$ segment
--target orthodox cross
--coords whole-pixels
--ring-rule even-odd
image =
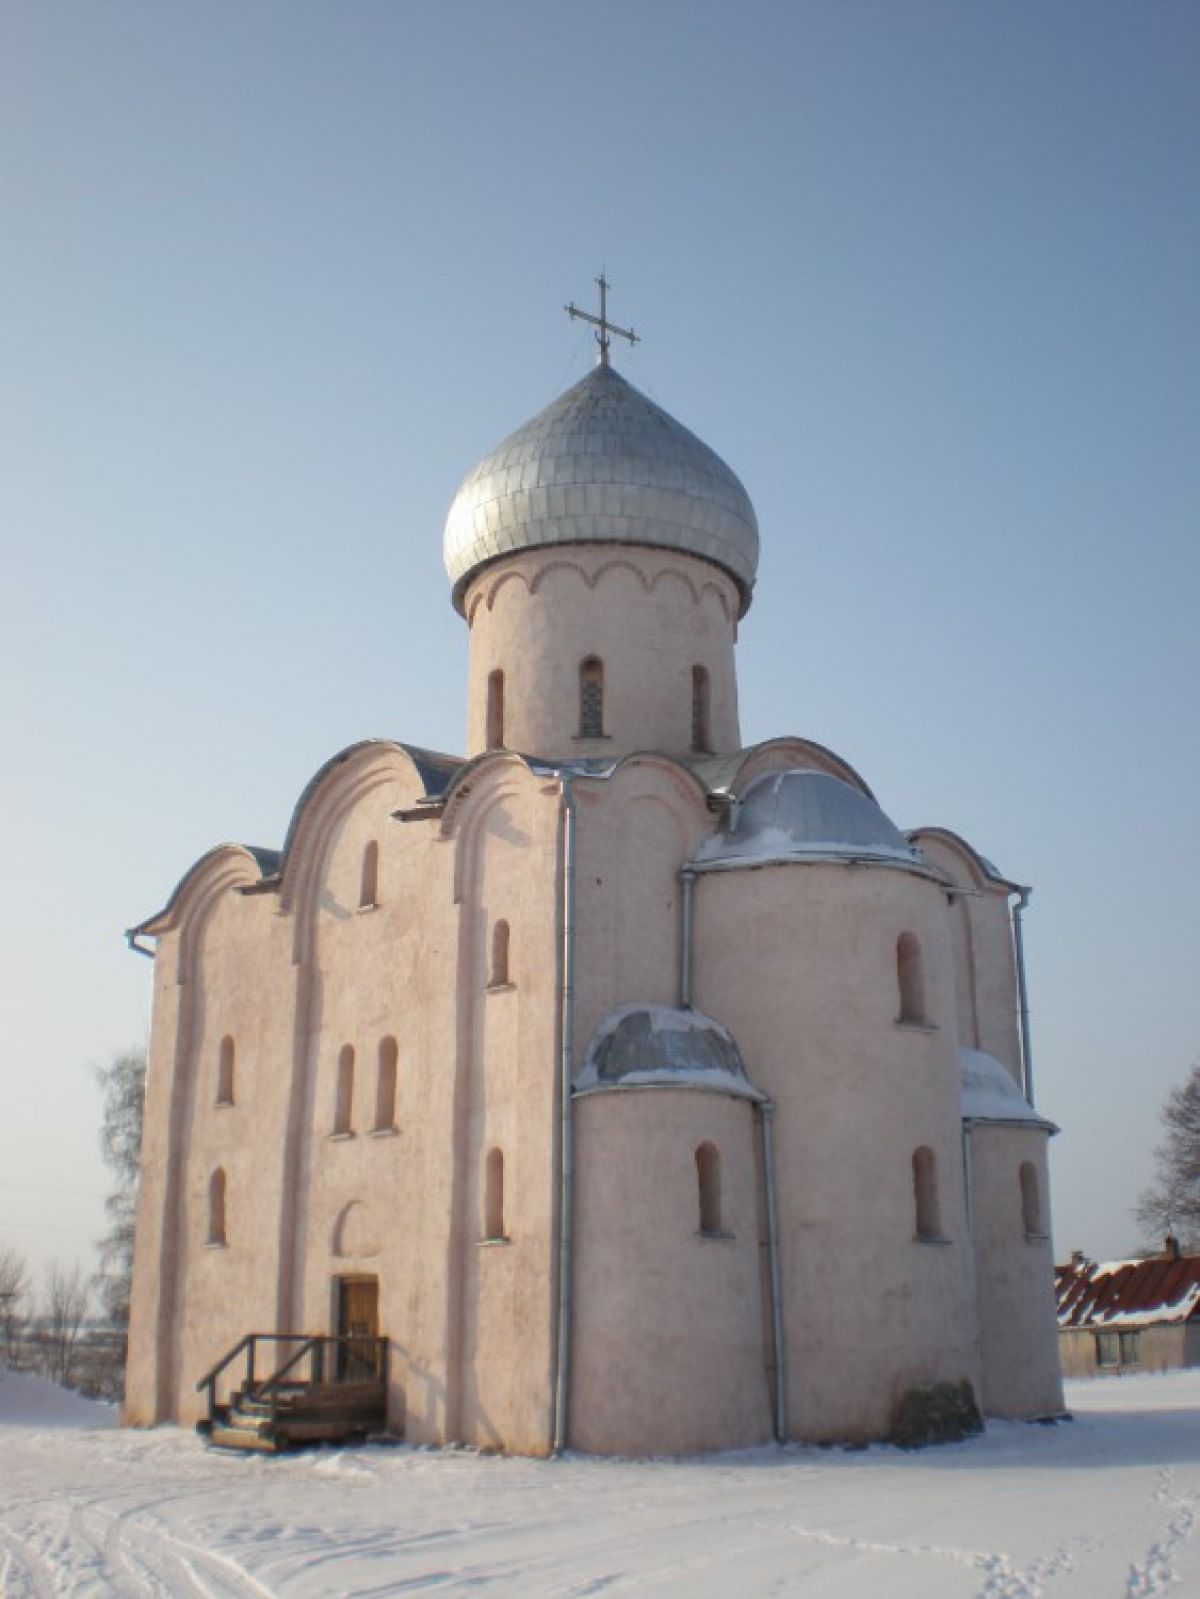
[[[572,319],[577,318],[593,324],[599,331],[594,335],[599,346],[599,364],[607,367],[609,363],[610,334],[616,334],[627,339],[632,345],[639,341],[639,337],[633,330],[620,327],[608,320],[606,311],[608,282],[603,273],[595,280],[600,289],[600,316],[596,317],[576,307],[573,302],[564,307]]]

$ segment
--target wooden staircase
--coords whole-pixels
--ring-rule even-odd
[[[197,1383],[197,1391],[208,1391],[208,1414],[196,1428],[213,1445],[229,1448],[275,1452],[297,1443],[357,1439],[386,1428],[387,1339],[377,1337],[248,1333]],[[272,1357],[270,1375],[260,1376],[264,1354]],[[241,1383],[227,1372],[241,1359]],[[225,1399],[220,1398],[220,1382],[235,1383]]]

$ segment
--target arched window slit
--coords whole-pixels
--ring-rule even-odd
[[[341,1050],[338,1061],[333,1132],[337,1134],[349,1134],[352,1130],[355,1053],[352,1046],[346,1045]]]
[[[504,672],[500,669],[494,669],[489,674],[487,682],[486,723],[486,748],[491,749],[499,749],[504,747],[505,728],[504,681]]]
[[[395,1038],[389,1036],[382,1039],[379,1045],[376,1099],[375,1131],[384,1131],[394,1128],[396,1124],[396,1110],[398,1063],[398,1047]]]
[[[718,1150],[711,1142],[704,1142],[695,1150],[695,1159],[698,1188],[699,1220],[699,1232],[705,1236],[722,1236],[720,1158]]]
[[[226,1191],[227,1187],[226,1174],[223,1168],[218,1167],[212,1173],[209,1180],[208,1199],[208,1233],[207,1242],[211,1245],[223,1245],[227,1243],[226,1220]]]
[[[507,986],[511,982],[509,961],[510,947],[510,928],[507,920],[498,919],[493,926],[489,987],[495,988]]]
[[[580,702],[579,725],[579,738],[604,738],[604,664],[595,656],[584,658],[579,667],[579,696]]]
[[[235,1046],[232,1036],[228,1035],[222,1038],[219,1048],[218,1075],[216,1101],[217,1105],[232,1105],[234,1101],[235,1079]]]
[[[362,860],[359,909],[374,908],[378,903],[379,846],[377,841],[372,840],[365,846]]]
[[[920,1146],[912,1155],[912,1165],[915,1207],[915,1234],[918,1239],[939,1240],[943,1238],[935,1156],[932,1149],[927,1146]]]
[[[699,753],[708,752],[711,747],[710,722],[710,682],[708,670],[703,665],[695,665],[692,670],[692,751]]]
[[[1041,1237],[1044,1233],[1042,1218],[1040,1188],[1037,1171],[1032,1162],[1026,1161],[1021,1163],[1019,1170],[1019,1181],[1023,1227],[1026,1235],[1032,1237]]]
[[[506,1238],[504,1212],[504,1157],[500,1148],[491,1148],[486,1156],[484,1179],[484,1227],[483,1236],[486,1241],[498,1241]]]
[[[918,1025],[927,1025],[928,1021],[925,996],[922,952],[916,936],[907,930],[899,936],[896,947],[897,978],[899,993],[899,1022]]]

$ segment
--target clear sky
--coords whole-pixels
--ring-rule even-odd
[[[466,647],[440,562],[441,523],[461,474],[495,443],[589,367],[589,333],[561,312],[607,266],[613,315],[645,336],[615,364],[730,462],[755,499],[764,541],[760,580],[739,649],[744,738],[805,734],[846,755],[900,825],[946,824],[1036,890],[1027,921],[1038,1099],[1064,1130],[1053,1146],[1057,1249],[1128,1249],[1165,1091],[1200,1056],[1197,455],[1200,300],[1200,12],[1193,3],[668,0],[194,4],[6,0],[0,11],[0,536],[3,540],[3,1096],[0,1102],[0,1237],[36,1258],[89,1259],[105,1186],[90,1065],[145,1037],[150,965],[124,950],[120,930],[157,909],[191,861],[217,841],[279,844],[302,786],[330,753],[367,734],[461,749]]]

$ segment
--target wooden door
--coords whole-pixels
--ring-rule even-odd
[[[339,1378],[345,1381],[366,1380],[380,1373],[379,1347],[375,1341],[379,1334],[378,1301],[378,1280],[374,1278],[343,1278],[339,1280],[338,1305],[338,1334],[350,1342],[339,1346],[337,1367]]]

